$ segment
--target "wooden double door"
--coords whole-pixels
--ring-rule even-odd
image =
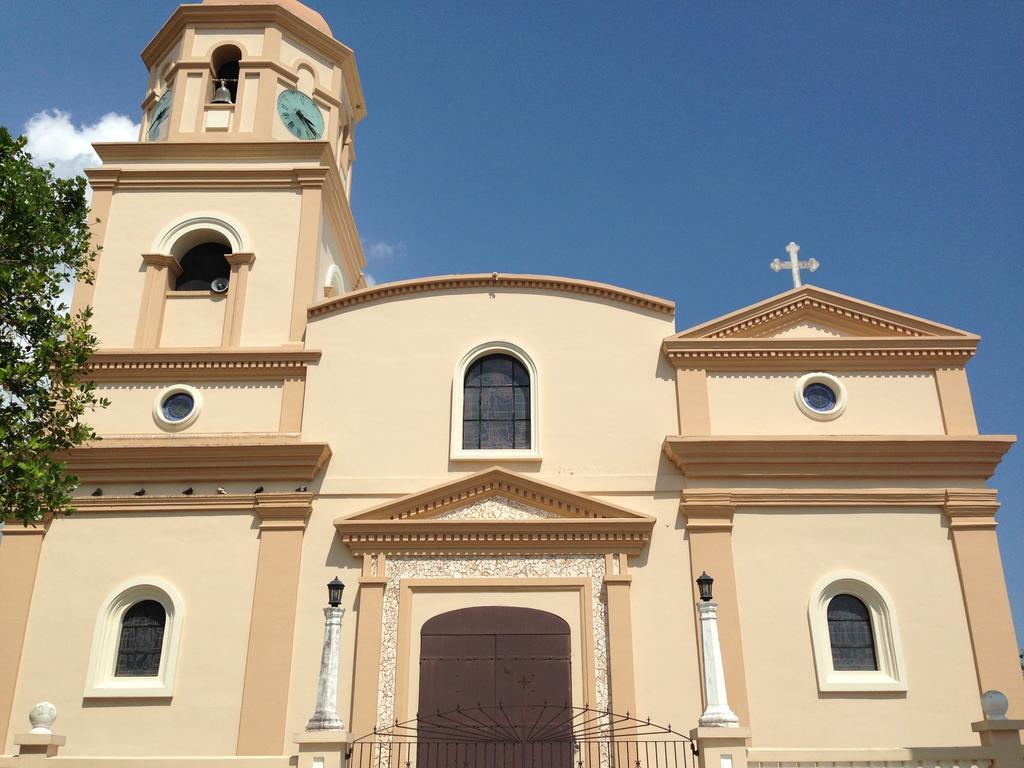
[[[418,713],[419,747],[418,768],[438,768],[454,764],[476,768],[498,768],[523,765],[565,765],[562,752],[569,749],[572,699],[571,694],[570,632],[568,624],[556,615],[536,609],[496,606],[458,609],[432,618],[422,627]],[[541,743],[548,756],[537,760],[537,749]]]

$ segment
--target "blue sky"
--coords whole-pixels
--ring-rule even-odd
[[[357,55],[369,116],[358,128],[353,207],[378,282],[426,274],[496,271],[564,274],[609,282],[674,299],[681,329],[787,289],[790,277],[767,269],[791,238],[822,263],[812,283],[978,333],[984,338],[969,369],[981,429],[989,433],[1020,433],[1024,415],[1019,383],[1024,375],[1021,298],[1024,281],[1024,55],[1024,3],[878,2],[407,3],[322,1],[314,4]],[[39,111],[59,109],[76,125],[93,125],[111,111],[138,120],[145,73],[138,54],[177,4],[161,0],[76,2],[6,2],[0,34],[0,69],[5,75],[0,122],[18,130]],[[993,481],[1001,494],[1001,546],[1020,636],[1024,639],[1024,447],[1016,447]]]

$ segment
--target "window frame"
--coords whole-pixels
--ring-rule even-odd
[[[159,579],[149,578],[123,584],[110,594],[100,607],[95,627],[84,696],[89,698],[172,698],[183,617],[181,597],[171,585]],[[165,622],[159,669],[157,676],[134,677],[116,676],[116,666],[121,634],[121,623],[126,612],[134,605],[145,600],[152,600],[159,603],[165,611]]]
[[[540,444],[540,391],[538,369],[531,357],[517,344],[504,340],[493,340],[477,345],[465,354],[456,366],[453,376],[451,402],[450,460],[455,461],[484,461],[493,460],[538,461],[542,458]],[[496,354],[503,354],[513,357],[525,367],[530,379],[530,448],[514,449],[467,449],[463,447],[464,389],[465,378],[471,366],[482,358]]]
[[[813,590],[809,605],[809,622],[819,692],[898,692],[908,690],[899,631],[891,598],[882,587],[865,575],[851,572],[833,573],[820,581]],[[877,670],[835,670],[833,661],[831,641],[827,617],[828,606],[832,599],[841,594],[849,594],[861,600],[867,608],[871,622]]]

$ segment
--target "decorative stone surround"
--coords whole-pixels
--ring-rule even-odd
[[[492,273],[487,274],[449,275],[395,282],[355,291],[320,303],[309,308],[309,318],[313,318],[374,301],[421,293],[466,289],[520,289],[534,291],[542,290],[585,295],[618,302],[644,310],[670,315],[674,314],[675,302],[605,284],[563,277],[517,274]]]
[[[594,639],[594,667],[597,709],[607,710],[609,706],[608,661],[608,631],[607,608],[602,589],[605,572],[605,558],[599,554],[573,556],[533,556],[453,557],[445,558],[396,556],[387,558],[387,582],[384,593],[383,624],[377,721],[382,726],[393,724],[395,716],[396,674],[400,583],[402,579],[540,578],[583,577],[591,580]],[[404,660],[416,670],[415,660]]]
[[[464,506],[442,512],[431,519],[438,520],[508,520],[555,519],[560,516],[552,512],[534,507],[502,497],[493,497],[470,503]]]

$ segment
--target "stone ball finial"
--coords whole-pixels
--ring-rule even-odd
[[[1009,703],[1007,698],[1001,691],[995,690],[988,690],[983,693],[981,697],[981,704],[986,720],[1006,720]]]
[[[38,703],[32,707],[29,713],[29,721],[32,726],[31,733],[38,734],[52,734],[51,727],[57,717],[57,708],[50,702],[44,701]]]

